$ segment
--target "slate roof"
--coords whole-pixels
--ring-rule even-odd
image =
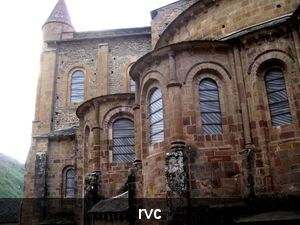
[[[20,212],[21,199],[1,199],[0,197],[0,224],[3,223],[18,223]]]
[[[65,2],[64,0],[59,0],[55,7],[46,21],[44,25],[48,23],[55,22],[60,22],[69,25],[73,27],[71,19]]]
[[[128,192],[129,191],[125,192],[112,198],[101,200],[93,206],[91,210],[87,213],[100,213],[119,212],[123,212],[129,209],[128,198]]]
[[[75,135],[77,130],[78,130],[78,126],[73,126],[73,127],[66,129],[59,130],[53,131],[49,133],[44,134],[37,136],[34,137],[42,137],[51,138],[60,137],[73,136]]]

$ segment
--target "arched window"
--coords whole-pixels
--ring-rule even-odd
[[[199,89],[200,107],[202,123],[202,128],[203,134],[217,134],[222,133],[222,125],[221,114],[219,98],[219,94],[218,87],[215,81],[211,79],[208,78],[202,79],[199,84]]]
[[[149,126],[150,140],[150,144],[153,144],[162,141],[164,138],[164,134],[163,115],[162,94],[160,90],[159,89],[155,89],[150,96],[149,101]]]
[[[135,83],[132,79],[131,77],[130,79],[130,93],[135,93]]]
[[[283,72],[279,69],[270,69],[266,74],[264,78],[268,100],[269,108],[271,117],[272,125],[273,126],[278,126],[292,123],[292,120],[289,105],[286,89],[285,81]]]
[[[80,102],[82,102],[84,99],[84,72],[80,70],[76,70],[72,75],[71,82],[71,88],[70,97],[70,101],[75,103]]]
[[[114,122],[112,127],[113,131],[113,161],[116,162],[133,162],[135,159],[134,137],[134,124],[131,120],[127,119],[119,119]]]
[[[75,194],[75,187],[74,183],[75,177],[75,170],[73,169],[68,169],[66,172],[66,179],[65,192],[65,196],[68,197],[73,197]]]

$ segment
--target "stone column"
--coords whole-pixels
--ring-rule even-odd
[[[92,130],[93,132],[93,172],[97,173],[100,172],[100,135],[99,116],[99,104],[96,100],[94,103],[95,116],[94,123]]]
[[[134,117],[135,135],[135,159],[138,160],[142,160],[142,137],[143,139],[142,131],[141,126],[142,128],[142,119],[140,107],[140,99],[141,95],[140,90],[140,86],[139,81],[140,83],[140,78],[138,78],[135,82],[136,86],[135,87],[135,103],[132,109],[134,110]],[[141,73],[140,76],[142,76]]]
[[[168,111],[173,113],[172,114],[172,115],[169,119],[170,132],[170,136],[172,141],[179,140],[183,139],[183,131],[182,116],[182,112],[181,95],[182,97],[181,88],[182,84],[177,81],[176,69],[175,60],[175,54],[172,50],[169,53],[169,70],[170,76],[169,74],[170,80],[167,86],[169,96]]]
[[[247,186],[248,196],[251,200],[253,198],[255,194],[254,189],[255,183],[254,185],[253,164],[253,158],[256,151],[256,150],[253,146],[251,133],[250,124],[249,114],[246,96],[245,85],[244,81],[242,65],[240,57],[240,52],[238,47],[234,45],[233,50],[233,51],[237,81],[239,98],[240,102],[242,117],[244,132],[245,144],[245,148],[239,153],[243,154],[242,158],[246,163],[246,168],[244,168],[244,170],[245,182]]]
[[[236,46],[235,45],[233,51],[234,55],[235,67],[237,80],[238,90],[242,114],[242,118],[244,130],[245,142],[245,148],[250,147],[252,147],[252,141],[250,128],[250,124],[248,108],[246,96],[245,87],[243,76],[243,73],[241,61],[238,47]]]
[[[130,170],[127,181],[128,189],[128,201],[129,209],[128,213],[129,225],[133,225],[136,224],[136,217],[139,206],[138,198],[142,199],[141,198],[138,193],[139,191],[138,189],[142,180],[141,179],[141,161],[139,160],[135,160]]]
[[[135,135],[135,158],[136,160],[140,160],[142,159],[141,146],[141,128],[140,111],[140,105],[136,103],[135,104],[133,107],[134,113],[134,117]]]
[[[167,205],[168,209],[167,216],[168,224],[174,224],[174,221],[176,221],[176,224],[187,224],[187,212],[189,196],[188,191],[188,181],[187,162],[188,162],[186,154],[185,143],[184,141],[175,141],[171,143],[171,152],[166,154],[165,163],[166,189],[167,191]]]
[[[37,152],[36,154],[35,167],[35,171],[34,192],[34,196],[35,200],[33,206],[33,214],[32,223],[35,224],[39,224],[44,219],[45,215],[44,216],[45,208],[45,202],[46,184],[46,180],[47,160],[47,156],[46,152]]]
[[[300,45],[299,34],[296,28],[294,27],[292,27],[292,34],[293,38],[296,51],[298,62],[299,68],[300,66]]]

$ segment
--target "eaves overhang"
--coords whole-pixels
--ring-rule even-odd
[[[113,102],[124,101],[130,102],[134,101],[135,97],[135,94],[133,93],[116,93],[118,94],[101,95],[103,96],[96,97],[86,101],[79,105],[76,111],[76,114],[78,118],[82,118],[87,110],[88,112],[91,107],[101,106],[101,104],[105,104],[109,102]]]
[[[33,136],[33,138],[47,138],[49,139],[54,138],[71,137],[75,136],[76,134],[77,129],[78,131],[78,126],[74,126],[67,129],[64,129],[52,131],[51,132],[39,135]]]
[[[219,49],[227,49],[231,46],[228,43],[220,41],[193,40],[195,41],[187,41],[171,44],[154,50],[150,52],[149,52],[137,60],[132,66],[129,72],[130,75],[135,82],[137,82],[140,75],[145,69],[145,68],[149,68],[151,64],[155,63],[158,64],[161,62],[162,58],[166,57],[173,52],[180,51],[193,51],[199,49],[209,48],[213,48],[217,51]]]

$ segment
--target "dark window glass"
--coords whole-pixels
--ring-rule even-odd
[[[68,197],[70,197],[74,196],[75,192],[74,191],[74,186],[75,174],[75,170],[73,169],[68,169],[66,173],[66,188],[65,195]]]
[[[199,89],[200,107],[202,123],[202,128],[203,134],[217,134],[222,133],[222,128],[221,115],[219,98],[219,94],[217,85],[214,80],[207,78],[200,81],[199,85]]]
[[[157,89],[150,95],[149,104],[149,124],[150,140],[150,144],[153,144],[162,141],[164,138],[163,114],[162,95],[161,90]]]
[[[130,91],[131,93],[135,93],[135,83],[130,77]]]
[[[127,119],[117,119],[113,124],[113,161],[116,162],[133,162],[135,159],[135,153],[134,132],[134,124],[131,120]]]
[[[82,102],[84,99],[84,75],[83,71],[79,70],[76,70],[72,75],[71,84],[71,88],[70,101],[75,103],[78,102]]]
[[[292,123],[292,120],[289,105],[284,77],[283,72],[279,69],[271,69],[271,70],[267,72],[264,79],[265,79],[265,83],[268,100],[271,118],[272,124],[272,126],[278,126]]]

